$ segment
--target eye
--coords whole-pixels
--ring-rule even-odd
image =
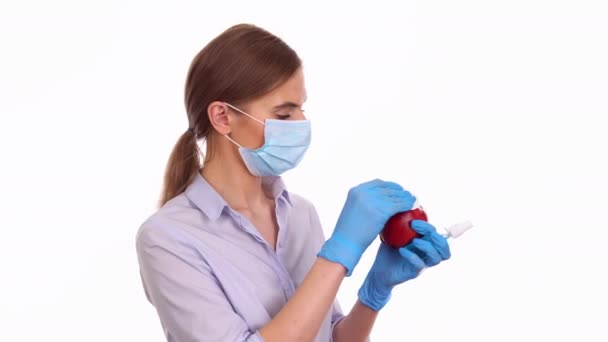
[[[282,115],[280,114],[278,114],[276,115],[278,119],[282,120],[286,120],[287,119],[291,116],[290,114],[286,114]]]

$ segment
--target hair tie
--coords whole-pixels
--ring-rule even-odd
[[[189,127],[187,131],[189,131],[187,132],[193,135],[195,134],[194,128],[193,127]]]

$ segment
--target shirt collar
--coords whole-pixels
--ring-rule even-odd
[[[192,183],[185,189],[185,195],[202,211],[212,220],[216,220],[222,213],[225,207],[229,207],[227,203],[223,198],[205,179],[199,172],[197,174]],[[272,195],[275,200],[281,197],[291,206],[292,204],[289,194],[283,181],[280,176],[268,176],[262,178],[262,184]]]

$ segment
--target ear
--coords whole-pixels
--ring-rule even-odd
[[[211,124],[217,132],[221,135],[226,135],[231,133],[231,119],[228,113],[228,108],[223,102],[219,101],[214,101],[209,104],[207,111],[208,116]]]

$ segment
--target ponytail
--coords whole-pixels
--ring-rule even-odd
[[[184,191],[189,184],[193,181],[201,166],[200,159],[200,153],[196,138],[195,133],[188,130],[180,136],[169,158],[166,168],[164,178],[164,184],[160,201],[159,206],[163,206],[167,202]]]

